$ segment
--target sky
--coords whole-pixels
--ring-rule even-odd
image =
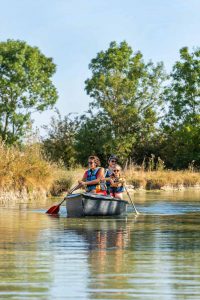
[[[56,106],[64,117],[71,112],[81,114],[87,111],[88,105],[91,100],[84,90],[84,81],[91,75],[88,66],[91,60],[99,51],[107,49],[111,41],[119,42],[126,40],[135,52],[139,50],[143,53],[145,62],[151,60],[155,63],[163,61],[166,69],[169,73],[174,62],[178,60],[180,47],[188,46],[191,51],[200,44],[200,0],[5,0],[0,0],[0,42],[9,39],[16,39],[26,41],[29,45],[38,47],[45,56],[52,57],[57,67],[56,73],[53,77],[53,82],[57,89],[59,96]],[[42,125],[49,123],[51,116],[55,114],[53,110],[33,115],[35,126],[41,130]]]

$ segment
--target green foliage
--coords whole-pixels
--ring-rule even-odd
[[[185,168],[193,161],[195,161],[197,165],[200,165],[200,58],[200,50],[198,49],[191,53],[190,54],[188,48],[185,47],[180,50],[180,61],[176,62],[171,73],[171,81],[169,86],[166,90],[165,95],[169,110],[165,118],[165,122],[163,122],[163,127],[164,139],[162,151],[163,156],[168,165],[177,168]]]
[[[84,115],[81,119],[81,124],[79,129],[76,135],[76,142],[75,147],[78,161],[83,164],[87,164],[87,160],[89,155],[96,155],[100,158],[101,162],[105,165],[107,163],[107,159],[110,153],[114,153],[115,143],[113,143],[112,134],[112,128],[107,118],[103,113],[99,113],[96,115],[94,115],[90,112],[89,116]]]
[[[183,124],[196,124],[196,120],[195,118],[200,116],[200,48],[190,54],[188,48],[186,47],[180,50],[180,61],[176,62],[173,68],[171,75],[171,83],[168,89],[166,89],[166,99],[170,105],[169,110],[168,119],[171,123],[177,127]]]
[[[38,48],[29,46],[25,42],[17,40],[8,40],[5,42],[1,42],[0,45],[0,134],[3,140],[11,144],[19,140],[25,133],[31,122],[31,114],[36,111],[42,111],[53,106],[57,99],[57,93],[56,89],[52,83],[51,78],[56,71],[56,67],[51,58],[48,58],[43,55]]]
[[[180,169],[187,168],[189,164],[193,161],[195,161],[195,165],[198,166],[200,165],[200,127],[194,126],[196,127],[186,125],[182,125],[182,127],[178,129],[170,128],[165,129],[165,138],[162,144],[162,148],[160,149],[160,153],[162,157],[166,163],[168,167],[171,167]]]
[[[73,167],[76,163],[76,153],[74,145],[75,145],[75,137],[79,124],[78,118],[70,118],[70,114],[66,116],[62,119],[60,112],[56,109],[56,116],[51,118],[50,124],[48,126],[44,126],[47,132],[47,137],[43,139],[43,145],[45,152],[49,159],[55,162],[63,163],[66,168]]]
[[[69,115],[62,120],[60,115],[50,123],[48,135],[44,142],[45,151],[52,160],[63,162],[68,168],[78,163],[85,164],[89,155],[94,154],[100,157],[103,165],[107,164],[107,158],[111,153],[115,153],[120,157],[121,163],[132,161],[138,164],[143,163],[144,168],[150,170],[162,170],[166,167],[182,169],[192,165],[194,168],[200,165],[200,64],[199,60],[200,50],[198,49],[191,53],[187,48],[180,49],[180,60],[175,63],[171,74],[167,77],[164,72],[162,63],[155,65],[151,62],[145,63],[140,52],[134,53],[130,46],[125,42],[119,44],[112,42],[107,50],[99,52],[95,58],[91,60],[89,67],[92,75],[85,82],[86,93],[92,98],[88,113],[78,118],[70,119]],[[168,86],[164,86],[166,78]]]
[[[107,142],[112,144],[116,153],[124,160],[131,155],[134,150],[135,143],[149,138],[155,131],[155,125],[159,117],[162,105],[162,83],[165,77],[162,63],[155,65],[151,62],[145,63],[140,52],[134,54],[130,46],[125,41],[119,44],[112,42],[106,51],[98,53],[96,58],[92,59],[89,67],[92,72],[91,78],[85,81],[87,94],[91,96],[94,101],[90,103],[90,108],[100,110],[103,114],[111,130],[112,140]]]

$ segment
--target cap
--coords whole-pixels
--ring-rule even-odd
[[[115,159],[117,162],[118,158],[116,155],[112,154],[109,158],[109,162],[111,159]]]

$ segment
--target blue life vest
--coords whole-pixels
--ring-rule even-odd
[[[96,180],[97,178],[97,174],[100,168],[99,166],[98,168],[94,169],[95,170],[89,169],[87,171],[87,175],[86,179],[87,183],[89,181]],[[96,186],[99,184],[96,184],[92,185],[87,185],[87,192],[89,192],[95,190],[96,190]]]
[[[125,189],[123,185],[122,185],[118,187],[114,187],[110,186],[110,193],[116,194],[114,193],[120,193],[124,192]]]
[[[109,169],[106,169],[105,174],[105,178],[109,178],[113,173],[113,171]]]
[[[113,171],[109,169],[106,169],[105,173],[104,177],[105,175],[105,178],[108,178],[112,175]],[[110,181],[106,181],[106,185],[107,193],[110,194]]]
[[[110,187],[110,193],[116,194],[114,193],[120,193],[124,192],[124,186],[119,186],[121,187]]]

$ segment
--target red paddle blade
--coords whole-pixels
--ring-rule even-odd
[[[60,207],[60,205],[56,205],[54,206],[53,206],[46,211],[47,214],[58,214]]]

